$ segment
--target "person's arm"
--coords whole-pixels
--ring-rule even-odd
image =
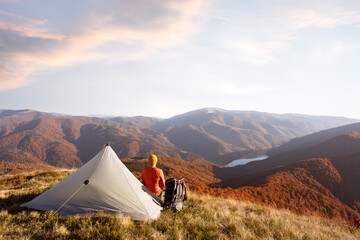
[[[162,190],[166,189],[165,188],[165,180],[164,175],[162,169],[160,173],[160,178],[159,185]]]
[[[141,181],[144,186],[145,184],[144,172],[142,172],[142,181]]]

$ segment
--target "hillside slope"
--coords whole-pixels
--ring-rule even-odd
[[[51,118],[55,117],[50,114],[31,110],[25,109],[27,110],[0,110],[0,128],[7,125],[15,125],[20,123],[42,118]]]
[[[159,122],[150,127],[164,134],[175,147],[197,154],[212,162],[222,165],[232,160],[239,158],[247,154],[246,150],[254,150],[269,149],[280,145],[291,139],[313,133],[321,130],[355,122],[358,121],[349,119],[337,117],[322,117],[288,114],[283,114],[285,115],[245,111],[231,111],[209,108],[211,109],[201,109],[176,116]]]
[[[137,116],[133,117],[117,117],[109,118],[109,120],[125,125],[135,126],[141,129],[145,128],[149,128],[153,125],[157,123],[162,121],[161,119],[157,118],[148,117],[140,116]]]
[[[278,155],[283,153],[301,149],[304,149],[321,143],[343,134],[350,132],[360,131],[360,123],[352,123],[354,124],[349,124],[342,126],[329,129],[310,134],[306,136],[293,139],[286,143],[276,148],[270,150],[268,153],[271,156]]]
[[[206,187],[212,185],[218,185],[221,181],[218,174],[222,169],[218,166],[214,164],[208,162],[202,159],[188,160],[177,159],[175,158],[162,157],[158,158],[158,162],[157,166],[163,170],[164,174],[167,178],[183,178],[186,180],[186,184],[190,186]],[[123,159],[121,160],[131,171],[138,179],[140,179],[142,171],[145,167],[149,166],[147,159],[137,159]]]
[[[12,125],[13,130],[3,134],[0,138],[0,162],[31,163],[35,163],[39,164],[43,163],[58,167],[78,167],[90,159],[107,143],[111,143],[120,158],[139,156],[145,156],[151,153],[160,154],[160,156],[164,156],[181,158],[183,153],[175,148],[163,135],[150,129],[140,129],[136,127],[126,126],[122,126],[118,123],[98,118],[76,117],[53,117],[51,118],[40,118]]]
[[[131,219],[120,216],[116,217],[105,215],[81,217],[61,217],[51,213],[18,208],[20,204],[32,199],[43,191],[68,175],[70,171],[50,171],[15,175],[0,176],[0,205],[1,209],[0,216],[0,239],[25,239],[29,237],[41,226],[40,230],[33,235],[34,239],[327,239],[360,239],[360,231],[349,225],[316,217],[295,215],[287,211],[270,208],[240,201],[213,197],[190,193],[188,204],[193,204],[194,208],[188,208],[179,213],[174,213],[170,211],[164,211],[160,219],[152,222],[136,222]]]
[[[355,172],[350,176],[335,167],[334,161],[327,159],[313,158],[293,164],[273,169],[244,177],[227,180],[222,184],[235,188],[237,192],[241,193],[243,198],[256,202],[261,202],[283,208],[289,209],[295,212],[304,214],[312,212],[324,216],[331,218],[351,219],[360,216],[360,214],[357,210],[360,206],[359,190],[358,183],[360,178],[356,173],[360,166],[360,160],[351,166]]]
[[[240,192],[247,193],[243,197],[269,204],[275,204],[280,207],[291,209],[297,212],[311,211],[330,217],[339,217],[347,219],[359,214],[360,206],[360,159],[360,132],[350,132],[335,137],[319,144],[306,148],[287,152],[273,156],[266,160],[250,163],[243,166],[226,169],[226,174],[222,175],[224,181],[222,182],[223,186],[229,186],[236,189],[240,197]]]
[[[354,153],[360,150],[360,132],[339,132],[335,137],[329,138],[324,138],[324,142],[313,141],[312,137],[317,138],[318,134],[314,134],[298,139],[298,142],[315,142],[315,144],[308,146],[304,148],[300,147],[294,150],[282,152],[272,155],[264,161],[257,161],[251,162],[245,165],[239,166],[229,169],[228,177],[239,177],[257,173],[273,168],[286,165],[311,158],[325,158],[334,159],[346,156]],[[360,124],[355,124],[356,128],[349,128],[352,130],[360,131]],[[334,129],[331,129],[321,132],[321,134],[331,133]],[[345,125],[344,131],[348,130]]]

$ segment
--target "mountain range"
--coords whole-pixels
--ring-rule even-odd
[[[311,116],[291,114],[279,114],[263,113],[251,111],[228,111],[220,109],[210,109],[197,110],[183,114],[158,122],[150,127],[162,133],[173,143],[175,147],[197,154],[209,161],[222,165],[238,158],[245,156],[253,151],[264,151],[280,145],[294,138],[307,135],[321,130],[356,122],[356,120],[338,117]]]
[[[284,115],[243,111],[229,111],[218,109],[201,109],[166,119],[161,119],[141,116],[135,117],[117,117],[104,119],[92,117],[73,116],[44,113],[30,110],[0,110],[0,174],[56,167],[69,168],[77,168],[92,158],[106,143],[110,143],[113,149],[133,173],[139,177],[142,169],[147,164],[145,157],[151,153],[157,154],[160,159],[159,165],[169,177],[184,177],[191,187],[197,191],[251,201],[281,208],[286,208],[299,213],[316,214],[334,218],[349,219],[360,214],[360,124],[357,120],[338,117],[325,117],[288,114]],[[266,153],[270,157],[265,160],[251,162],[245,165],[228,168],[220,167],[237,158]]]
[[[45,164],[58,167],[78,167],[86,162],[106,143],[110,142],[120,158],[129,158],[137,156],[146,156],[153,153],[163,157],[170,157],[186,159],[202,158],[208,161],[222,165],[252,152],[268,150],[296,137],[302,136],[328,128],[355,122],[356,120],[338,117],[320,117],[286,114],[284,115],[242,111],[229,111],[218,109],[202,109],[165,119],[146,117],[118,117],[106,119],[90,117],[84,117],[45,113],[29,110],[0,110],[0,162],[9,162]]]

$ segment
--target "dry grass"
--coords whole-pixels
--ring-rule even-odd
[[[100,213],[96,216],[81,217],[77,216],[69,217],[61,217],[51,212],[42,212],[20,209],[18,205],[29,200],[69,174],[69,171],[53,171],[2,177],[0,179],[1,198],[0,225],[0,239],[28,239],[41,224],[45,223],[43,227],[34,235],[33,239],[327,239],[360,239],[360,231],[348,225],[320,218],[296,215],[288,211],[273,209],[249,203],[234,200],[217,198],[190,192],[188,204],[193,204],[194,208],[188,208],[179,213],[174,213],[170,211],[164,211],[160,219],[155,221],[138,222],[126,217],[113,217]]]

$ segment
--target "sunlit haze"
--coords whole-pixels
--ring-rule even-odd
[[[31,109],[47,112],[56,112],[75,115],[151,116],[164,118],[201,108],[212,107],[233,110],[253,110],[262,112],[341,116],[360,119],[359,97],[360,81],[360,0],[320,0],[316,1],[302,0],[251,0],[247,1],[215,0],[210,1],[194,0],[159,1],[155,0],[102,1],[68,0],[45,1],[35,0],[0,0],[0,109]]]

